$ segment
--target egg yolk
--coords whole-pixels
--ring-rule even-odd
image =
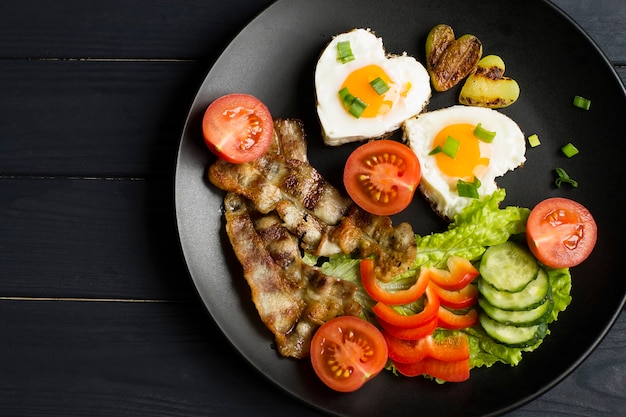
[[[455,124],[444,127],[436,136],[433,143],[433,148],[438,146],[443,148],[447,138],[451,137],[455,139],[459,142],[458,150],[453,158],[442,152],[437,153],[434,155],[439,170],[446,175],[455,179],[461,179],[465,181],[473,181],[474,177],[480,177],[489,165],[490,149],[490,145],[480,140],[473,134],[476,125],[468,124]]]
[[[350,73],[342,85],[341,89],[346,88],[353,96],[358,98],[368,105],[360,116],[370,118],[386,114],[391,110],[396,99],[397,94],[392,81],[382,67],[372,64],[358,69]],[[389,89],[380,95],[371,84],[371,83],[380,78]]]

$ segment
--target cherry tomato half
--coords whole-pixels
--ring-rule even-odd
[[[532,209],[527,222],[526,232],[527,242],[530,250],[538,260],[549,267],[558,268],[573,267],[583,262],[591,253],[597,241],[597,225],[589,210],[578,202],[565,198],[556,197],[543,200]]]
[[[387,362],[388,349],[385,339],[382,334],[373,324],[354,316],[340,316],[325,323],[317,330],[312,339],[310,353],[312,365],[319,378],[329,387],[340,392],[351,392],[356,390],[382,370]]]
[[[398,213],[406,208],[411,202],[421,178],[421,167],[416,155],[407,145],[391,140],[376,140],[360,146],[352,152],[346,163],[344,171],[344,183],[346,190],[354,202],[363,209],[375,215],[390,215]]]
[[[220,158],[229,162],[238,164],[248,162],[257,158],[266,151],[271,142],[273,134],[273,121],[269,110],[260,100],[253,96],[245,94],[231,94],[220,97],[210,104],[205,112],[202,123],[202,129],[205,142],[209,149]]]

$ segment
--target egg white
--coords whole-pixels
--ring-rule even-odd
[[[386,55],[382,40],[369,30],[363,29],[356,29],[335,36],[322,53],[316,66],[315,75],[315,83],[318,115],[321,125],[325,143],[329,145],[340,145],[348,142],[381,137],[398,129],[404,120],[420,113],[428,102],[431,95],[430,79],[427,71],[421,63],[406,54],[398,55]],[[409,92],[397,102],[388,113],[372,118],[357,118],[348,113],[343,106],[338,94],[345,79],[355,70],[374,63],[381,67],[397,86],[411,84]],[[343,65],[337,58],[337,43],[348,40],[355,59]]]
[[[478,189],[479,198],[489,195],[496,191],[498,187],[495,179],[520,166],[526,161],[525,154],[526,147],[524,134],[518,125],[512,119],[496,110],[485,108],[457,105],[451,107],[424,113],[405,122],[403,126],[403,135],[404,139],[418,156],[422,171],[422,178],[420,184],[420,190],[430,202],[434,210],[444,218],[450,220],[464,208],[470,204],[475,199],[459,196],[456,189],[457,178],[452,178],[440,171],[438,167],[434,156],[429,154],[433,149],[433,141],[436,135],[445,127],[453,124],[466,123],[476,125],[480,123],[487,130],[496,132],[496,136],[490,145],[490,162],[485,171],[478,175],[481,185]]]

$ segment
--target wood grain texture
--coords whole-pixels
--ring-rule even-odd
[[[0,272],[0,297],[70,297],[177,300],[195,298],[195,294],[183,262],[176,233],[173,200],[173,186],[171,181],[83,179],[0,179]]]
[[[125,59],[195,59],[214,58],[248,21],[270,4],[272,0],[231,0],[226,2],[183,0],[159,0],[148,2],[141,0],[86,0],[74,2],[66,1],[28,0],[4,0],[0,6],[0,58],[23,59],[43,58],[48,59],[68,59],[79,58],[100,59],[104,58]]]
[[[170,177],[173,172],[177,150],[186,116],[192,100],[208,68],[207,62],[174,62],[27,60],[0,60],[0,89],[4,98],[0,100],[0,129],[2,136],[0,143],[0,174],[6,175],[55,176],[142,177],[153,176]]]
[[[271,0],[233,0],[228,2],[164,0],[154,1],[148,7],[143,0],[88,0],[72,3],[70,14],[64,1],[51,2],[44,0],[5,0],[0,7],[0,58],[24,59],[41,58],[69,59],[74,58],[192,59],[213,58],[238,31],[252,18],[270,4]],[[554,0],[553,3],[575,19],[605,50],[610,59],[615,62],[626,63],[626,50],[623,33],[619,31],[626,17],[624,7],[614,0]]]
[[[236,415],[312,416],[319,415],[281,392],[251,367],[231,346],[197,303],[152,303],[134,304],[114,302],[0,301],[0,331],[3,359],[0,369],[0,415],[32,417],[43,415],[71,417],[100,416],[147,416],[190,417]],[[280,398],[280,408],[275,411],[276,397]]]
[[[189,279],[178,246],[174,221],[172,177],[178,143],[187,110],[209,66],[232,37],[271,0],[198,1],[194,0],[7,0],[0,2],[0,358],[0,416],[224,416],[318,416],[322,414],[297,401],[264,379],[229,345],[202,306]],[[624,312],[591,356],[570,376],[536,400],[512,412],[506,417],[626,416],[626,316]],[[626,84],[626,4],[620,0],[556,0],[552,1],[578,23],[600,47]]]

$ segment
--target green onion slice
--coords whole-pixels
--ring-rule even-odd
[[[529,145],[532,147],[536,147],[540,145],[540,141],[538,136],[537,134],[533,134],[528,137],[528,139]]]
[[[442,149],[442,152],[453,159],[455,159],[457,153],[460,145],[460,141],[450,136],[449,135],[446,139]]]
[[[343,87],[338,93],[341,100],[344,106],[348,111],[352,115],[356,118],[360,118],[365,109],[368,105],[364,101],[350,93],[347,87]]]
[[[371,81],[370,84],[376,92],[378,95],[382,95],[388,91],[389,87],[386,83],[381,77],[377,77],[377,78]]]
[[[568,143],[562,147],[561,150],[569,159],[579,153],[579,151],[572,143]]]
[[[566,183],[571,185],[573,187],[578,187],[578,182],[569,177],[569,176],[565,171],[564,169],[560,168],[554,168],[558,176],[554,183],[558,186],[556,187],[561,187],[561,185]]]
[[[441,147],[441,146],[438,145],[430,151],[428,155],[434,155],[442,152],[443,151]]]
[[[487,130],[482,127],[482,123],[478,123],[473,132],[474,136],[483,141],[487,143],[491,143],[494,139],[496,135],[496,132],[490,131]]]
[[[346,86],[339,91],[339,95],[342,102],[345,108],[349,108],[352,103],[355,99],[356,97],[352,95]]]
[[[360,117],[365,110],[367,106],[367,103],[366,103],[360,99],[361,98],[356,97],[348,110],[355,118],[360,118]]]
[[[480,187],[481,183],[479,179],[476,176],[472,182],[467,182],[459,179],[457,183],[457,191],[459,196],[477,199],[479,198],[478,188]]]
[[[576,95],[573,100],[573,105],[584,110],[589,110],[591,105],[591,100],[588,99],[581,96]]]
[[[350,41],[341,41],[337,43],[337,59],[343,64],[354,60],[355,58],[352,52],[351,48]]]

